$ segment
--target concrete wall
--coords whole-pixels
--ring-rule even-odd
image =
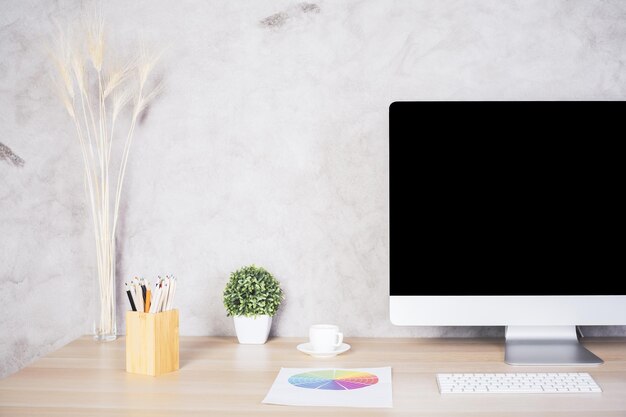
[[[150,108],[137,132],[128,169],[119,234],[119,281],[135,275],[175,274],[181,280],[176,303],[181,311],[182,335],[233,335],[233,327],[222,306],[221,293],[230,271],[252,262],[266,267],[282,282],[287,298],[274,324],[274,334],[304,336],[308,325],[317,321],[338,323],[347,336],[438,336],[501,335],[500,328],[397,328],[388,321],[388,240],[387,107],[394,100],[447,99],[622,99],[625,95],[626,4],[619,1],[435,1],[311,1],[307,4],[283,0],[221,1],[104,1],[111,50],[128,51],[141,31],[147,44],[167,48],[158,70],[167,90]],[[49,75],[53,70],[44,52],[56,18],[63,24],[76,18],[84,5],[78,1],[3,0],[0,15],[0,141],[7,148],[0,153],[0,374],[5,375],[91,329],[95,264],[93,242],[84,196],[80,154],[70,121],[50,86]],[[118,325],[121,330],[126,302],[119,291]],[[588,331],[623,334],[622,327]]]

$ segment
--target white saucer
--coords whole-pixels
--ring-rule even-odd
[[[310,343],[298,344],[297,349],[302,352],[310,355],[317,358],[329,358],[348,351],[351,347],[349,344],[343,343],[337,348],[335,350],[326,352],[314,351]]]

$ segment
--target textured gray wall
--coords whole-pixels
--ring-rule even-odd
[[[181,332],[188,335],[233,334],[231,320],[225,317],[220,295],[230,270],[254,262],[271,270],[281,280],[288,298],[274,324],[275,335],[303,335],[312,322],[337,322],[348,336],[501,335],[501,329],[396,328],[388,321],[387,105],[397,99],[622,99],[625,95],[626,4],[619,1],[520,1],[482,0],[460,1],[315,1],[316,7],[283,0],[232,1],[104,1],[113,45],[128,45],[139,28],[148,42],[168,47],[161,68],[167,92],[153,105],[136,136],[128,172],[120,234],[119,278],[174,273],[181,281],[176,303],[181,310]],[[2,0],[0,20],[0,140],[6,147],[0,157],[0,377],[90,330],[95,269],[93,242],[84,201],[80,155],[67,117],[50,88],[44,47],[52,30],[52,18],[70,19],[80,13],[80,1]],[[118,327],[123,328],[124,299],[120,299]],[[624,329],[612,327],[600,331],[620,335]],[[24,161],[10,157],[7,148]]]

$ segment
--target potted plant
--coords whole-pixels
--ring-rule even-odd
[[[264,344],[268,337],[271,325],[272,319],[284,297],[280,284],[268,271],[261,267],[250,265],[232,272],[223,294],[227,315],[233,317],[237,336],[240,344]]]

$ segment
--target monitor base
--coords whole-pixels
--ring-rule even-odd
[[[512,365],[569,365],[573,366],[602,364],[603,360],[592,353],[580,344],[576,332],[576,326],[507,326],[505,332],[505,363]]]

